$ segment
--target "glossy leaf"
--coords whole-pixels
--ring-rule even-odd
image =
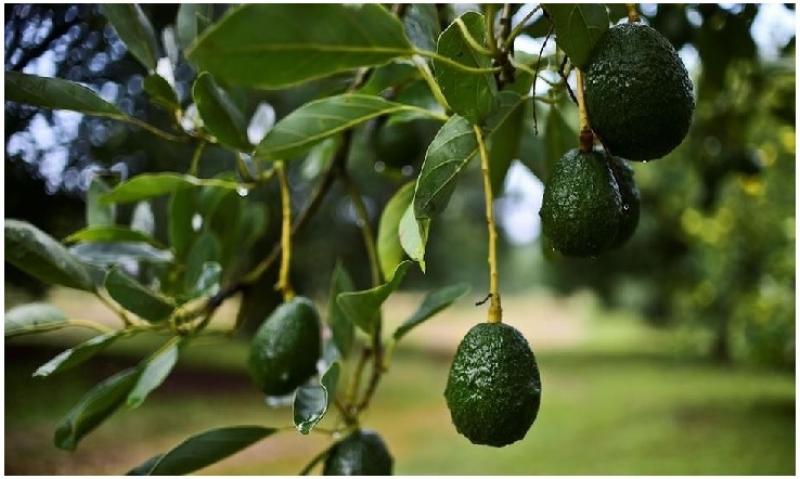
[[[101,4],[101,10],[112,25],[120,39],[124,42],[130,53],[150,71],[154,71],[159,57],[157,38],[152,24],[139,6],[135,4],[114,3],[114,4]]]
[[[362,87],[357,90],[358,93],[369,95],[381,95],[389,89],[406,83],[419,76],[418,70],[412,63],[405,61],[397,61],[375,68],[372,72]]]
[[[330,289],[328,304],[328,323],[331,329],[333,341],[341,356],[345,358],[348,357],[354,340],[354,324],[337,302],[338,295],[345,292],[349,292],[354,290],[353,281],[345,268],[341,262],[337,262],[332,275]]]
[[[441,32],[437,9],[435,4],[414,3],[407,6],[407,9],[403,21],[406,34],[411,43],[418,48],[429,51],[436,50],[436,42]]]
[[[385,206],[379,224],[377,240],[377,249],[379,262],[384,276],[388,277],[402,260],[404,252],[400,243],[399,230],[401,218],[413,201],[414,189],[414,182],[409,182],[398,190]]]
[[[391,294],[398,289],[411,263],[410,261],[404,261],[398,265],[389,281],[376,287],[366,290],[338,294],[337,302],[344,312],[354,323],[360,329],[371,336],[375,333],[380,314],[380,307]]]
[[[74,347],[62,352],[40,367],[32,375],[36,377],[45,377],[55,373],[61,372],[77,365],[81,364],[106,348],[123,335],[119,331],[116,331],[96,336]]]
[[[423,301],[414,314],[398,327],[393,334],[394,340],[399,340],[404,336],[412,329],[446,308],[469,291],[469,285],[464,283],[454,285],[445,287],[427,294]]]
[[[448,203],[455,187],[455,181],[458,174],[475,155],[478,151],[478,146],[473,127],[462,117],[454,115],[441,128],[429,146],[416,185],[414,200],[414,212],[417,219],[431,219],[443,211]]]
[[[184,287],[186,291],[191,291],[195,288],[203,273],[204,265],[208,262],[219,262],[221,255],[221,247],[219,239],[213,232],[206,230],[197,237],[193,243],[186,257],[186,269],[184,279]]]
[[[278,122],[263,139],[256,149],[256,156],[269,160],[289,159],[305,151],[317,142],[374,118],[400,111],[417,109],[410,106],[388,101],[378,96],[359,94],[343,94],[313,101],[302,106]]]
[[[114,105],[104,100],[91,90],[83,85],[66,80],[55,78],[48,78],[11,71],[5,71],[5,99],[9,101],[38,106],[51,109],[75,111],[95,116],[101,116],[119,119],[128,117]]]
[[[202,72],[195,81],[192,90],[192,95],[204,124],[204,128],[216,137],[219,142],[232,148],[247,152],[251,151],[253,147],[250,143],[247,136],[247,122],[244,116],[225,91],[219,88],[210,73]]]
[[[154,213],[148,201],[141,201],[136,204],[132,216],[130,226],[131,230],[139,232],[143,234],[152,236],[155,232],[155,220]]]
[[[104,285],[111,297],[126,309],[149,321],[157,322],[165,320],[171,315],[175,308],[169,300],[152,291],[134,279],[115,268],[108,273]]]
[[[215,294],[219,291],[222,277],[222,267],[218,262],[212,261],[207,261],[202,264],[199,275],[196,280],[194,285],[189,289],[188,293],[189,297],[211,296]]]
[[[92,179],[86,194],[86,222],[89,227],[102,226],[110,226],[115,224],[116,214],[116,206],[112,204],[107,204],[100,201],[101,197],[111,189],[100,177],[96,176]]]
[[[163,454],[158,454],[151,457],[144,462],[138,465],[127,472],[126,475],[131,476],[135,476],[148,475],[150,472],[161,459],[163,456]]]
[[[196,204],[196,191],[189,189],[182,189],[173,193],[169,202],[168,233],[170,244],[177,258],[183,259],[188,252],[192,239],[196,235],[192,226],[192,220],[195,212]]]
[[[200,35],[187,51],[187,57],[202,71],[210,71],[220,82],[268,89],[283,88],[299,83],[364,66],[380,65],[400,56],[410,56],[412,51],[399,20],[383,7],[376,4],[349,5],[331,4],[298,5],[292,4],[249,4],[231,9],[223,18]]]
[[[341,366],[339,362],[334,362],[321,377],[318,385],[310,386],[302,386],[298,388],[295,394],[293,406],[294,425],[300,433],[305,435],[310,433],[313,428],[323,419],[336,393],[336,389],[340,374]]]
[[[480,124],[493,109],[497,85],[493,73],[480,74],[465,72],[446,63],[434,60],[435,78],[452,110],[472,124]],[[476,52],[467,42],[458,24],[454,22],[444,30],[438,40],[437,53],[454,61],[473,68],[490,68],[492,64],[491,58]],[[473,38],[481,44],[485,44],[484,18],[480,13],[468,12],[460,17]]]
[[[135,469],[141,475],[184,475],[198,470],[222,460],[244,449],[266,437],[278,431],[278,429],[259,426],[235,426],[213,429],[191,437],[157,459],[153,457]],[[150,468],[146,468],[147,463],[153,464]]]
[[[102,266],[117,265],[129,261],[138,261],[152,263],[167,263],[173,260],[172,254],[168,251],[158,249],[148,244],[139,242],[117,242],[113,243],[83,243],[71,247],[69,251],[88,265]]]
[[[181,3],[178,9],[176,20],[176,26],[178,39],[181,45],[184,49],[188,48],[198,35],[204,31],[212,22],[213,10],[214,4]]]
[[[588,61],[592,50],[595,44],[608,28],[610,23],[606,6],[602,4],[543,4],[544,7],[554,22],[557,44],[567,55],[570,59],[571,63],[579,68],[583,68]]]
[[[136,231],[123,226],[96,226],[85,228],[73,233],[63,240],[68,243],[73,243],[82,242],[87,243],[130,242],[142,242],[147,243],[157,248],[163,249],[165,247],[156,240],[150,236],[139,231]]]
[[[430,224],[431,219],[417,219],[414,214],[414,209],[413,204],[410,204],[401,218],[398,229],[398,236],[402,248],[408,256],[419,264],[421,269],[424,273],[426,269],[426,264],[424,258]]]
[[[156,104],[163,107],[168,111],[173,112],[180,109],[180,104],[173,88],[162,76],[154,73],[149,75],[144,79],[143,84],[144,91],[149,95],[151,100]]]
[[[68,450],[74,450],[81,438],[82,438],[97,427],[119,408],[136,382],[139,373],[139,369],[128,369],[109,378],[98,384],[85,395],[80,400],[66,415],[61,421],[55,432],[54,442],[57,447]]]
[[[142,368],[141,372],[135,385],[128,395],[126,403],[129,408],[135,408],[142,404],[147,396],[154,390],[160,386],[173,369],[178,360],[180,343],[177,341],[172,341],[166,348],[158,351],[151,357],[147,361]]]
[[[93,289],[93,283],[85,266],[68,250],[56,240],[29,223],[11,219],[5,219],[5,249],[6,261],[32,276],[47,284],[55,284],[88,291]]]
[[[44,332],[62,328],[69,325],[69,321],[65,314],[57,308],[51,305],[43,303],[30,303],[15,307],[5,312],[4,327],[5,337],[7,338],[29,334]]]
[[[103,197],[103,201],[121,203],[133,202],[172,193],[196,186],[209,186],[235,190],[238,186],[236,182],[218,179],[201,179],[189,175],[169,172],[138,175],[117,186]]]

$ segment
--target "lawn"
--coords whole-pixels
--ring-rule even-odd
[[[363,424],[381,431],[394,455],[396,474],[793,474],[795,470],[795,391],[793,375],[748,368],[720,366],[676,355],[666,332],[651,330],[624,315],[600,312],[584,299],[557,300],[539,296],[506,300],[507,316],[514,325],[515,311],[537,311],[534,318],[518,324],[537,349],[543,383],[543,400],[538,420],[523,441],[502,449],[474,446],[454,431],[442,394],[453,349],[476,315],[465,300],[459,307],[415,331],[405,347],[400,347]],[[71,371],[49,379],[30,379],[31,370],[59,351],[59,345],[76,337],[52,334],[40,340],[20,339],[6,343],[6,472],[10,474],[120,474],[145,459],[180,442],[185,436],[213,427],[235,424],[291,425],[290,409],[267,407],[239,365],[244,363],[246,344],[210,339],[189,348],[172,377],[137,410],[122,410],[83,441],[74,453],[59,451],[50,442],[57,421],[92,383],[134,362],[137,356],[157,345],[157,338],[145,337],[115,347],[108,354],[93,360],[91,373]],[[291,430],[271,437],[225,461],[201,471],[205,474],[294,474],[330,440],[323,434],[302,436]],[[389,308],[391,321],[397,321],[414,304],[408,296]]]

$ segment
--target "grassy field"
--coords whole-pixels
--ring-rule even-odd
[[[542,372],[543,400],[538,420],[524,440],[502,449],[473,446],[453,430],[442,394],[451,356],[460,336],[481,316],[467,301],[414,332],[406,345],[401,346],[363,423],[383,434],[394,456],[396,474],[793,474],[795,470],[795,389],[792,375],[752,369],[717,366],[676,354],[668,332],[648,329],[634,318],[597,311],[585,297],[559,301],[541,295],[506,299],[507,321],[521,328],[535,347]],[[157,345],[157,338],[145,337],[117,345],[107,355],[93,359],[91,373],[70,371],[47,380],[30,378],[31,371],[77,337],[53,334],[39,340],[16,340],[6,343],[5,461],[8,474],[120,474],[145,459],[180,442],[185,436],[213,427],[235,424],[290,425],[290,409],[267,407],[239,365],[244,363],[246,344],[211,339],[190,347],[172,377],[136,411],[122,410],[83,441],[74,453],[59,451],[50,442],[57,421],[92,383],[126,366]],[[330,440],[324,435],[301,436],[290,430],[265,440],[223,462],[203,470],[202,474],[294,474]],[[418,298],[400,296],[389,305],[389,322],[398,322]],[[56,295],[55,302],[87,313],[94,306]]]

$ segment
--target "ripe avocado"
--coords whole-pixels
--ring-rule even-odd
[[[672,45],[656,29],[640,24],[620,24],[609,29],[599,40],[585,69],[585,87],[586,107],[591,127],[613,155],[636,161],[644,161],[663,157],[680,144],[688,132],[694,108],[693,86],[683,63]]]
[[[466,334],[458,348],[450,370],[445,395],[452,421],[458,432],[468,438],[472,443],[500,447],[516,442],[524,437],[536,418],[540,406],[541,390],[541,380],[534,355],[527,341],[517,329],[502,323],[483,323],[475,326]]]
[[[574,148],[557,161],[545,186],[542,205],[540,212],[544,234],[551,240],[553,247],[565,255],[583,257],[596,255],[608,249],[615,241],[623,221],[622,208],[623,201],[618,186],[607,161],[601,152],[583,152]]]
[[[252,339],[248,363],[251,376],[258,387],[267,395],[283,395],[291,392],[317,372],[316,365],[321,353],[320,320],[313,303],[308,298],[296,297],[276,308],[273,312],[261,325]]]
[[[609,163],[613,175],[617,183],[621,201],[621,219],[618,232],[614,242],[612,246],[620,246],[632,237],[638,225],[640,213],[640,194],[634,180],[634,173],[630,166],[626,164],[624,160],[616,157],[609,157]]]
[[[392,475],[393,459],[384,442],[376,432],[368,430],[360,430],[355,431],[334,446],[325,461],[322,475]]]

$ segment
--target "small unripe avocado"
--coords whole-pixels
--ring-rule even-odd
[[[296,297],[276,308],[273,312],[261,325],[252,339],[248,364],[251,376],[258,387],[267,395],[284,395],[291,392],[306,381],[317,372],[316,365],[321,353],[320,320],[314,305],[308,298]]]
[[[622,159],[615,157],[609,157],[609,163],[613,175],[617,183],[621,201],[621,219],[618,232],[615,240],[612,246],[620,246],[632,237],[638,225],[640,213],[640,194],[634,180],[634,173],[630,166]]]
[[[572,149],[557,161],[545,186],[540,214],[544,233],[551,241],[553,247],[564,255],[581,257],[594,256],[608,249],[615,243],[622,221],[622,199],[615,179],[604,155],[596,151],[588,152]]]
[[[360,430],[355,431],[334,446],[325,461],[322,475],[391,475],[393,468],[393,459],[384,442],[376,432],[368,430]]]
[[[541,380],[534,355],[527,341],[521,333],[511,326],[501,323],[483,323],[475,326],[466,334],[458,348],[452,364],[445,392],[445,396],[452,420],[458,432],[475,444],[501,447],[523,439],[538,414],[541,395]]]
[[[608,29],[594,47],[591,58],[585,68],[585,89],[586,107],[591,127],[613,155],[636,161],[644,161],[664,157],[682,142],[688,131],[695,105],[692,84],[684,64],[671,44],[656,29],[640,24],[621,24]]]

